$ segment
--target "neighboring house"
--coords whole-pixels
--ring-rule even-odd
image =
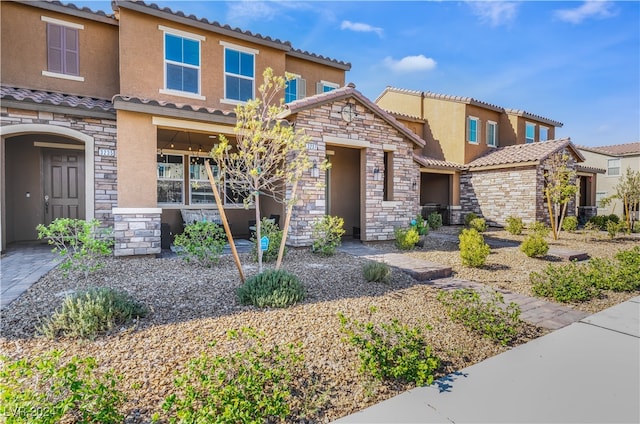
[[[504,225],[507,216],[518,216],[529,222],[549,218],[542,207],[541,200],[544,162],[551,154],[565,150],[572,155],[579,178],[580,192],[584,194],[575,205],[583,207],[579,214],[595,213],[587,206],[595,204],[595,187],[592,182],[598,171],[579,166],[584,159],[577,151],[569,139],[555,140],[556,128],[563,126],[560,122],[524,111],[504,108],[471,98],[446,95],[388,87],[376,98],[376,103],[425,140],[425,148],[418,155],[418,161],[426,165],[441,161],[448,164],[439,170],[421,168],[420,204],[427,209],[441,210],[446,221],[459,224],[467,212],[479,213],[493,224]],[[570,214],[578,213],[575,208],[571,208]]]
[[[602,205],[601,200],[616,194],[616,187],[621,180],[626,174],[627,168],[637,172],[640,171],[640,142],[595,147],[579,146],[577,147],[585,158],[584,164],[594,167],[606,170],[605,175],[598,178],[596,186],[596,195],[597,211],[598,215],[607,215],[612,214],[623,215],[623,206],[621,200],[617,199],[613,199],[608,205]]]

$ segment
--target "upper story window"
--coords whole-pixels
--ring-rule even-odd
[[[42,16],[41,20],[47,23],[47,71],[42,71],[42,75],[47,76],[80,81],[84,81],[84,78],[80,76],[79,61],[79,30],[84,29],[83,25]]]
[[[245,102],[255,97],[255,55],[260,52],[257,50],[235,45],[221,41],[220,44],[224,46],[224,72],[225,100],[235,102]]]
[[[498,125],[496,122],[492,121],[488,121],[487,124],[487,145],[491,147],[497,147],[498,143],[497,136],[498,138],[498,130],[497,132]]]
[[[607,175],[612,176],[619,176],[620,174],[621,162],[619,158],[615,159],[609,159],[608,162],[608,166]]]
[[[331,91],[335,89],[339,88],[339,84],[321,80],[316,85],[316,94],[319,94]]]
[[[201,90],[200,83],[201,65],[200,44],[205,38],[205,37],[161,26],[158,28],[164,31],[164,44],[165,88],[164,94],[173,94],[193,96],[199,96]]]
[[[539,131],[539,140],[541,141],[545,141],[549,140],[549,128],[545,126],[540,126]]]
[[[298,76],[287,81],[285,91],[285,103],[288,103],[306,97],[306,81]]]
[[[525,143],[534,143],[535,141],[535,124],[527,122],[526,121],[525,132]]]
[[[479,118],[470,116],[467,120],[467,142],[474,144],[478,144],[479,140],[480,121]]]

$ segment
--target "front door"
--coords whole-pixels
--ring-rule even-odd
[[[85,187],[84,152],[72,150],[43,150],[43,160],[44,188],[43,192],[44,224],[48,225],[57,218],[66,218],[85,219]]]

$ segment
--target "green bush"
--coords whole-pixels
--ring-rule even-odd
[[[559,302],[583,302],[600,295],[600,290],[594,286],[592,279],[588,277],[588,272],[585,266],[576,264],[574,262],[560,266],[554,266],[550,264],[541,274],[533,271],[530,275],[530,280],[532,284],[532,292],[537,296],[553,299]]]
[[[236,339],[241,336],[247,337],[251,345],[247,350],[230,354],[212,356],[205,354],[188,362],[187,369],[176,376],[174,383],[179,392],[168,395],[161,408],[169,415],[169,423],[245,423],[290,422],[297,421],[290,417],[294,401],[291,390],[299,376],[298,369],[303,368],[303,355],[299,353],[300,347],[291,344],[269,348],[264,347],[259,336],[252,329],[245,329],[241,332],[231,332],[230,337]]]
[[[522,326],[520,318],[520,309],[518,305],[512,302],[508,305],[504,304],[504,299],[500,293],[493,291],[482,296],[473,289],[458,289],[451,291],[441,291],[438,295],[438,299],[447,309],[447,313],[453,320],[461,323],[472,330],[503,345],[507,345],[515,339],[519,333]]]
[[[633,233],[640,233],[640,221],[636,221],[633,226]]]
[[[409,228],[405,229],[401,228],[398,228],[394,230],[395,236],[395,245],[398,249],[405,250],[409,250],[413,248],[420,239],[418,232],[415,228]]]
[[[459,236],[459,246],[461,259],[463,265],[473,267],[479,267],[484,265],[490,252],[490,247],[485,243],[481,234],[476,229],[463,229]]]
[[[89,273],[101,269],[104,265],[104,258],[111,254],[113,242],[107,231],[99,231],[99,220],[86,221],[78,219],[58,218],[52,222],[48,227],[41,224],[36,227],[39,239],[47,238],[49,244],[54,246],[52,251],[59,254],[63,259],[61,266],[67,276],[70,271],[82,271],[87,279]]]
[[[442,215],[436,212],[431,212],[427,217],[427,222],[430,229],[435,230],[439,229],[443,224],[442,219]]]
[[[470,212],[465,215],[464,220],[465,226],[469,227],[472,220],[479,218],[478,217],[478,215],[473,212]]]
[[[360,372],[367,374],[378,380],[389,379],[405,382],[411,382],[417,385],[428,385],[432,383],[434,378],[434,373],[440,365],[440,359],[431,353],[431,349],[426,342],[419,327],[411,327],[401,324],[395,319],[388,323],[375,324],[371,322],[362,322],[346,318],[343,314],[339,314],[341,325],[341,331],[347,336],[345,340],[359,349],[360,367]],[[432,329],[428,325],[426,329]]]
[[[263,218],[261,222],[261,237],[266,236],[269,240],[268,250],[262,252],[263,256],[262,258],[263,262],[273,262],[277,260],[279,250],[283,235],[283,231],[279,229],[278,225],[267,218]],[[253,235],[250,240],[253,244],[251,255],[254,261],[258,262],[256,235]],[[285,253],[286,255],[286,248]]]
[[[536,234],[542,237],[543,238],[545,238],[549,236],[551,230],[545,223],[541,222],[534,222],[529,226],[529,230],[534,234]]]
[[[607,220],[606,225],[606,230],[608,234],[610,239],[613,239],[617,234],[619,232],[623,231],[624,227],[624,223],[615,222],[614,220]]]
[[[477,218],[470,221],[469,226],[470,228],[474,229],[480,233],[482,233],[486,231],[487,230],[487,226],[486,221],[484,218]]]
[[[363,267],[363,274],[366,281],[371,282],[380,282],[389,283],[391,276],[391,268],[386,263],[371,261],[366,263]]]
[[[124,416],[117,410],[125,402],[125,396],[116,387],[121,378],[109,372],[104,373],[98,372],[95,359],[91,357],[82,359],[75,356],[68,361],[62,361],[62,351],[52,351],[29,358],[13,360],[5,356],[0,357],[0,398],[2,402],[0,414],[7,424],[25,424],[36,423],[43,424],[65,422],[94,423],[124,423]]]
[[[613,290],[626,291],[640,290],[640,246],[636,246],[629,250],[620,251],[615,255],[615,259],[618,261],[618,265],[614,266],[615,272],[610,278],[617,283],[618,287],[612,288]]]
[[[248,279],[237,289],[237,293],[239,300],[242,304],[251,304],[260,308],[269,307],[276,307],[280,308],[292,305],[304,299],[305,292],[302,284],[296,276],[284,270],[267,270]]]
[[[549,248],[548,244],[542,236],[537,233],[533,233],[533,234],[526,236],[522,243],[521,242],[520,250],[525,253],[529,257],[541,257],[545,256],[548,252]]]
[[[427,235],[429,230],[429,225],[427,221],[423,219],[422,215],[418,214],[411,222],[411,228],[413,228],[417,231],[420,236],[425,235]]]
[[[566,216],[563,221],[562,228],[565,231],[569,232],[573,232],[577,230],[578,226],[578,221],[577,217],[573,216]]]
[[[119,325],[125,324],[131,320],[146,316],[148,309],[125,292],[107,287],[97,287],[83,290],[65,298],[61,307],[56,310],[51,317],[43,321],[38,327],[39,332],[48,337],[93,338],[101,333],[107,332]]]
[[[607,230],[607,222],[612,222],[616,224],[620,223],[620,218],[614,214],[608,215],[597,215],[590,218],[588,222],[590,222],[598,226],[599,230]]]
[[[313,242],[312,247],[312,252],[327,256],[332,256],[335,252],[337,247],[341,246],[341,237],[344,235],[345,231],[343,227],[345,221],[341,217],[325,215],[321,220],[313,225],[312,234],[312,238]]]
[[[178,255],[188,262],[192,261],[203,266],[209,267],[218,262],[221,254],[227,241],[226,235],[222,227],[215,223],[211,222],[195,222],[185,226],[183,233],[176,236],[174,242]]]
[[[524,228],[524,225],[522,219],[522,218],[517,217],[513,216],[509,216],[506,220],[507,224],[505,228],[509,233],[515,235],[521,235]]]

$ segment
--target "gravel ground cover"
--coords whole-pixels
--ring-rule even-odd
[[[391,283],[367,283],[362,275],[363,259],[340,253],[328,258],[313,255],[307,250],[290,249],[283,267],[299,276],[308,293],[304,302],[287,309],[259,309],[238,304],[234,295],[239,279],[232,258],[226,255],[215,268],[208,269],[190,265],[177,258],[109,258],[104,269],[93,274],[86,280],[82,277],[67,278],[56,268],[0,313],[1,330],[0,351],[13,357],[29,356],[56,348],[65,351],[65,355],[94,356],[103,370],[112,369],[123,376],[120,388],[127,393],[128,399],[124,407],[128,423],[147,423],[173,389],[173,380],[177,372],[185,369],[187,361],[206,351],[210,353],[226,353],[238,349],[237,345],[225,342],[227,330],[251,327],[265,334],[264,344],[301,343],[305,361],[305,382],[316,385],[319,396],[305,404],[307,416],[302,422],[329,422],[412,388],[407,384],[373,382],[358,372],[357,352],[343,341],[338,313],[363,321],[387,322],[395,318],[404,324],[433,327],[425,335],[435,354],[443,360],[436,378],[471,365],[509,349],[472,333],[461,325],[447,318],[443,307],[436,299],[437,289],[418,282],[400,271],[393,271]],[[124,289],[152,309],[148,317],[92,341],[52,340],[35,336],[37,323],[55,310],[69,292],[88,286],[107,286]],[[546,265],[547,261],[529,259],[515,248],[492,249],[488,266],[477,271],[460,267],[456,243],[429,236],[426,247],[407,254],[455,267],[457,276],[524,293],[528,290],[523,274]],[[592,256],[611,256],[619,249],[631,247],[637,240],[583,242]],[[539,337],[545,331],[526,324],[514,345]],[[624,300],[611,296],[599,303],[595,302],[585,308],[601,309]],[[245,273],[250,276],[258,271],[247,255],[242,255]],[[490,231],[491,236],[509,238],[504,232]],[[576,247],[565,233],[561,242]],[[455,227],[440,231],[456,234]],[[381,248],[390,248],[392,244],[377,244]],[[215,347],[208,347],[213,340],[218,342]]]

